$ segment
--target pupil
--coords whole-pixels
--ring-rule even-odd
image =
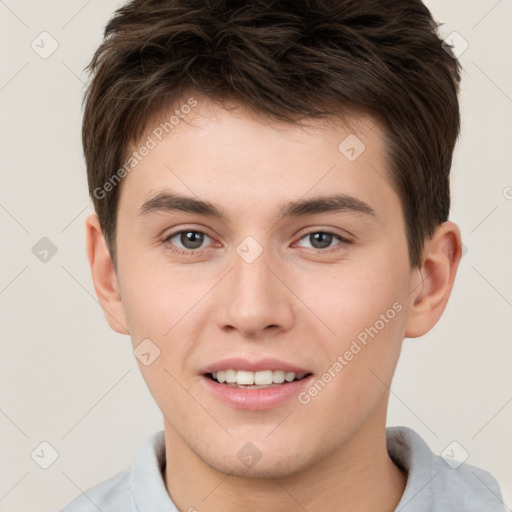
[[[332,235],[328,233],[319,232],[312,235],[310,235],[315,242],[314,243],[312,242],[313,247],[318,248],[322,248],[329,247],[330,244],[332,240]],[[318,246],[317,241],[321,242]]]
[[[200,233],[191,231],[181,233],[181,242],[186,248],[193,249],[198,248],[202,245],[203,239],[203,235]]]

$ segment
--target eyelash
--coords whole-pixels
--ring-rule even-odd
[[[339,240],[341,242],[334,246],[353,243],[352,241],[330,230],[326,229],[322,230],[311,231],[302,235],[299,241],[311,235],[321,233],[331,235]],[[183,250],[170,245],[166,248],[175,254],[189,256],[202,250],[203,248]],[[205,232],[193,229],[186,229],[177,231],[169,235],[164,239],[164,243],[170,242],[171,239],[183,233],[191,232],[205,235],[210,238],[212,238]],[[313,248],[310,250],[321,252],[331,252],[332,246],[324,249],[317,249]]]

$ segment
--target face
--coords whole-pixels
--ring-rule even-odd
[[[381,130],[370,117],[353,117],[349,126],[311,122],[307,128],[265,121],[241,107],[231,112],[204,100],[147,154],[123,181],[119,204],[117,233],[118,279],[126,325],[136,351],[149,353],[139,365],[149,389],[162,411],[169,436],[212,468],[237,475],[290,476],[347,447],[349,439],[384,427],[388,390],[404,338],[414,281],[409,265],[405,227],[399,198],[389,183]],[[256,378],[255,388],[244,386]],[[228,384],[212,380],[236,380]]]

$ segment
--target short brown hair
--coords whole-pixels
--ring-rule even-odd
[[[122,169],[130,147],[138,142],[151,118],[195,91],[221,104],[226,100],[234,100],[272,119],[299,124],[302,118],[331,118],[359,109],[369,113],[383,125],[391,182],[400,197],[404,215],[411,267],[421,266],[425,237],[432,237],[435,227],[448,219],[450,204],[449,177],[453,151],[460,129],[458,96],[460,79],[460,64],[438,36],[438,25],[421,0],[253,0],[246,2],[231,0],[132,0],[116,12],[105,28],[105,37],[87,68],[94,75],[85,94],[82,138],[90,192],[114,265],[117,208],[120,190],[112,180],[123,176]]]

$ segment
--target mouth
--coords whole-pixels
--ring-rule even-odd
[[[256,360],[250,360],[242,356],[232,356],[232,357],[214,362],[200,370],[201,381],[208,396],[232,408],[258,411],[271,409],[280,406],[284,406],[310,384],[314,378],[313,373],[307,368],[282,359],[268,357]]]
[[[298,373],[282,370],[263,370],[254,372],[243,370],[228,369],[215,372],[206,373],[205,376],[216,383],[225,385],[233,388],[244,389],[262,389],[285,386],[290,383],[303,380],[313,374],[310,373]]]
[[[303,373],[287,372],[283,370],[264,370],[256,372],[229,369],[211,373],[206,373],[205,376],[217,383],[235,388],[246,389],[261,389],[270,388],[278,386],[303,379],[313,374],[309,373]]]

